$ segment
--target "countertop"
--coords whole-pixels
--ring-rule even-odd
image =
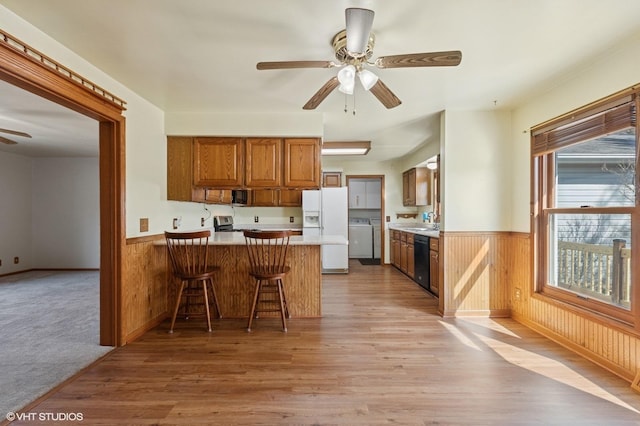
[[[440,231],[433,229],[433,224],[415,223],[404,223],[400,224],[396,223],[390,223],[388,226],[389,229],[412,233],[418,235],[427,236],[431,238],[439,238]]]
[[[342,236],[336,235],[295,235],[290,237],[289,245],[348,245],[348,240]],[[242,232],[212,232],[211,237],[209,239],[209,245],[245,245],[245,240]],[[164,239],[156,241],[155,245],[166,245],[166,241]],[[251,229],[257,229],[255,226]]]

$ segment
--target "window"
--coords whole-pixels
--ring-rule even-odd
[[[605,315],[635,326],[638,308],[635,296],[638,273],[632,259],[640,226],[638,214],[638,179],[636,172],[638,161],[636,121],[637,96],[626,93],[592,105],[532,130],[533,232],[536,291],[595,313]]]

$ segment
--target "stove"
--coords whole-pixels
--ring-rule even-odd
[[[229,232],[240,231],[233,228],[233,216],[214,216],[214,232]]]

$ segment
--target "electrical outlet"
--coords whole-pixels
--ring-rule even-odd
[[[179,222],[178,218],[173,218],[173,220],[172,225],[174,230],[177,229],[178,229]]]
[[[391,218],[390,220],[390,216],[386,216],[386,222],[390,222]]]
[[[15,256],[17,257],[14,257],[14,264],[19,264],[19,257]]]
[[[515,288],[515,299],[517,300],[521,300],[521,289],[519,288]]]
[[[259,222],[259,218],[258,216],[254,216],[254,222],[257,223]]]
[[[292,216],[290,216],[289,221],[290,223],[294,223],[294,217]]]
[[[201,227],[204,227],[205,225],[205,219],[203,216],[201,219]]]
[[[140,221],[139,226],[140,232],[148,232],[149,230],[149,219],[147,218],[140,218]]]

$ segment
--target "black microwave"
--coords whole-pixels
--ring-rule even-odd
[[[245,189],[240,189],[242,190],[232,190],[232,204],[237,205],[245,205],[249,204],[249,191]]]

